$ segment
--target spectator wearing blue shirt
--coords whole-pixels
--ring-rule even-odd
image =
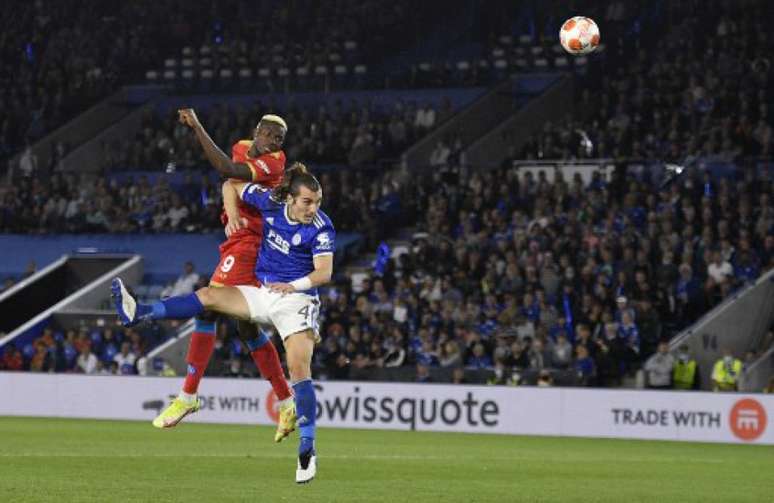
[[[675,294],[677,305],[677,311],[678,317],[687,322],[689,322],[694,319],[700,306],[698,306],[699,300],[700,287],[698,281],[694,278],[691,266],[683,262],[679,268],[679,277],[675,286]]]
[[[738,256],[734,270],[734,276],[740,281],[744,283],[753,282],[758,276],[760,271],[757,262],[753,256],[749,251],[741,251]]]
[[[538,322],[540,318],[540,310],[538,305],[531,293],[526,293],[523,299],[523,303],[521,311],[523,316],[524,316],[530,321],[534,323]]]
[[[416,354],[416,359],[417,363],[430,367],[438,366],[439,363],[438,356],[433,346],[432,340],[428,337],[423,340],[421,348]]]
[[[492,360],[490,356],[486,354],[483,344],[478,343],[473,347],[472,356],[468,360],[467,367],[477,369],[488,369],[492,368],[493,364]]]
[[[585,386],[592,386],[596,373],[596,367],[594,361],[590,356],[588,351],[585,346],[579,345],[576,349],[576,359],[574,364],[574,368],[577,374],[579,381]]]
[[[640,353],[640,338],[639,331],[629,311],[623,311],[622,316],[622,320],[618,328],[618,335],[622,340],[625,345],[636,353]]]

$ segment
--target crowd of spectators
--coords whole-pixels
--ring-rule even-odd
[[[163,177],[153,184],[144,176],[125,182],[104,178],[90,179],[78,173],[55,173],[50,178],[34,177],[22,177],[10,183],[0,185],[0,232],[37,234],[48,233],[85,233],[188,232],[204,232],[220,229],[221,193],[220,185],[210,177],[202,176],[197,180],[190,174],[180,186],[171,186]]]
[[[0,158],[16,153],[45,134],[86,109],[124,83],[141,76],[150,63],[158,61],[167,50],[171,50],[187,37],[193,20],[203,18],[196,5],[175,0],[150,1],[144,0],[113,5],[93,0],[62,2],[51,0],[36,0],[17,4],[0,12],[0,107],[4,111],[0,120]],[[171,11],[179,13],[170,24]]]
[[[315,164],[347,164],[356,168],[393,158],[449,117],[453,112],[451,102],[446,98],[439,104],[398,101],[392,105],[378,106],[370,102],[352,100],[348,102],[332,99],[316,107],[291,105],[282,108],[273,101],[265,103],[259,100],[249,106],[219,103],[199,112],[202,123],[215,142],[226,152],[239,140],[251,137],[259,117],[268,109],[280,113],[290,126],[284,147],[288,158]],[[134,138],[126,138],[103,144],[102,169],[106,172],[128,169],[164,169],[171,163],[181,167],[198,167],[207,164],[201,147],[189,128],[179,123],[175,109],[166,114],[151,110],[143,117],[140,129]]]
[[[620,170],[607,182],[598,174],[587,184],[580,179],[549,181],[545,175],[520,174],[516,167],[485,173],[467,172],[451,173],[438,172],[414,186],[425,233],[416,239],[410,252],[360,284],[341,283],[330,289],[322,302],[324,344],[316,353],[317,362],[332,375],[345,378],[353,368],[419,365],[418,375],[425,375],[429,366],[494,369],[497,382],[518,382],[522,370],[571,369],[586,384],[614,385],[638,369],[655,348],[735,290],[774,266],[774,214],[772,182],[767,173],[737,172],[738,180],[704,178],[699,174],[662,192],[654,192],[649,184],[624,177]]]
[[[178,54],[183,46],[210,45],[217,48],[215,66],[243,57],[252,67],[327,64],[329,55],[338,51],[345,54],[344,41],[354,41],[363,63],[378,59],[384,52],[414,43],[422,33],[423,16],[429,16],[434,10],[431,2],[411,8],[412,16],[407,15],[410,2],[343,1],[298,9],[284,2],[266,1],[259,7],[253,2],[209,2],[204,5],[171,0],[130,2],[115,6],[92,0],[62,3],[49,0],[34,0],[0,12],[0,24],[3,28],[0,38],[0,106],[4,111],[0,124],[0,158],[14,154],[101,99],[121,85],[144,77],[145,71],[161,64],[167,56]],[[394,37],[396,26],[400,26],[401,37]]]
[[[149,350],[173,333],[174,323],[169,326],[154,323],[135,328],[124,328],[115,320],[96,319],[77,328],[62,330],[51,327],[45,328],[40,336],[28,343],[18,346],[13,342],[4,347],[0,360],[0,370],[91,374],[108,375],[171,375],[175,374],[163,360],[150,361],[147,355]]]
[[[452,107],[401,103],[387,110],[364,103],[335,103],[316,109],[291,106],[282,112],[292,126],[287,141],[288,158],[323,164],[348,164],[362,169],[324,172],[319,175],[326,190],[325,208],[341,231],[362,232],[373,250],[392,225],[413,221],[420,226],[407,254],[382,263],[363,281],[343,277],[323,293],[322,328],[324,341],[315,354],[315,365],[332,378],[348,378],[354,368],[415,368],[417,381],[429,380],[431,368],[452,368],[455,381],[463,380],[465,369],[490,370],[492,384],[520,384],[525,370],[539,372],[542,384],[551,384],[551,371],[570,371],[585,385],[614,386],[640,368],[664,340],[774,265],[774,189],[769,171],[748,168],[719,179],[697,169],[667,190],[656,191],[647,181],[627,176],[622,163],[608,181],[597,172],[589,181],[525,173],[507,165],[491,172],[478,172],[458,157],[463,145],[439,143],[433,154],[433,171],[425,177],[396,169],[382,171],[378,161],[388,159],[444,120]],[[616,70],[598,76],[600,92],[582,86],[573,116],[559,125],[549,124],[528,140],[518,157],[525,159],[614,158],[621,160],[681,161],[690,155],[726,163],[746,157],[770,158],[773,119],[768,107],[774,97],[765,25],[772,5],[752,0],[729,17],[718,3],[680,2],[667,10],[681,13],[654,50],[645,44],[617,62]],[[182,184],[152,183],[146,178],[85,180],[74,174],[39,175],[33,159],[19,177],[0,187],[0,232],[201,232],[221,229],[219,184],[210,175],[189,175]],[[21,26],[37,23],[38,41],[3,60],[1,104],[24,104],[0,124],[0,147],[11,152],[30,137],[67,115],[57,102],[83,104],[69,94],[92,88],[68,72],[68,65],[110,61],[127,51],[141,53],[133,26],[119,29],[121,43],[90,45],[76,29],[44,30],[57,16],[40,14],[49,6],[39,0]],[[133,330],[97,327],[58,334],[49,329],[33,343],[4,352],[4,367],[48,371],[97,370],[140,374],[144,336]],[[202,165],[202,152],[191,133],[174,119],[149,113],[137,138],[104,145],[103,173],[137,167],[190,167]],[[225,148],[251,132],[263,103],[251,110],[214,106],[200,118],[217,143]],[[220,325],[216,347],[217,374],[253,376],[246,354],[227,323]],[[227,23],[208,25],[203,37],[233,41]],[[64,51],[91,57],[86,61],[43,63]],[[2,34],[4,51],[23,38],[24,29]],[[92,76],[107,83],[110,72],[102,68]],[[314,44],[299,62],[314,56]],[[6,77],[18,71],[20,84]],[[394,5],[396,16],[404,3]]]
[[[712,161],[733,161],[748,157],[768,159],[772,154],[774,115],[770,109],[774,96],[771,55],[774,45],[766,27],[766,21],[774,12],[774,6],[769,2],[751,1],[743,8],[732,7],[733,11],[727,11],[717,2],[678,2],[669,7],[682,13],[671,29],[659,38],[659,43],[650,47],[644,45],[637,50],[616,59],[614,68],[589,77],[588,86],[581,86],[573,115],[557,123],[548,123],[527,141],[518,157],[524,159],[562,159],[585,158],[650,159],[678,162],[692,156]]]
[[[121,179],[117,177],[89,179],[76,173],[54,174],[50,179],[22,177],[10,183],[0,183],[0,232],[34,234],[69,233],[166,233],[219,232],[224,228],[221,219],[222,203],[220,180],[210,172],[190,171],[181,177],[182,183],[170,183],[165,175],[158,176],[139,174]],[[360,170],[337,170],[319,173],[321,182],[326,188],[326,211],[336,222],[338,232],[355,232],[361,234],[369,245],[377,243],[381,234],[407,221],[412,212],[412,201],[399,197],[407,187],[406,178],[393,169],[372,168]]]
[[[415,204],[409,212],[423,216],[409,252],[385,262],[361,282],[346,275],[323,293],[322,319],[323,344],[316,350],[315,367],[330,378],[348,378],[353,369],[384,368],[416,369],[416,380],[428,380],[432,368],[448,368],[461,383],[467,369],[488,370],[492,384],[520,384],[525,372],[539,373],[542,384],[550,384],[553,371],[571,372],[583,384],[613,386],[640,368],[660,344],[734,291],[774,266],[774,212],[772,179],[764,172],[737,170],[737,178],[713,178],[707,173],[694,172],[667,190],[655,193],[647,181],[640,181],[618,169],[608,181],[598,172],[587,183],[578,175],[570,181],[508,167],[482,174],[462,168],[446,168],[408,184],[406,172],[385,173],[399,197]],[[56,335],[49,332],[29,347],[6,352],[11,362],[26,350],[29,369],[74,369],[84,341],[94,341],[96,357],[110,364],[125,341],[132,353],[142,354],[135,331],[110,328],[93,337],[89,330]],[[225,323],[219,331],[212,373],[241,376],[256,375],[232,327]],[[353,172],[322,175],[327,188],[350,194]],[[169,295],[183,282],[187,292],[195,274],[189,265],[177,283],[169,285]],[[368,215],[334,206],[326,211]],[[337,196],[326,201],[347,200]]]

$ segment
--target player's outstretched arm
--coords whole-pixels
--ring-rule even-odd
[[[222,176],[236,179],[249,181],[253,179],[253,172],[246,164],[233,162],[214,142],[199,121],[193,109],[180,109],[178,112],[180,122],[190,127],[195,133],[209,161]]]

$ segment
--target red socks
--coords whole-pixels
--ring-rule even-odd
[[[270,341],[251,351],[250,355],[258,368],[262,376],[269,381],[273,389],[279,400],[283,400],[292,396],[290,389],[280,362],[279,355],[274,345]]]
[[[215,340],[215,330],[216,326],[214,322],[207,322],[197,319],[195,329],[191,339],[186,359],[188,364],[187,373],[182,389],[184,393],[193,395],[197,393],[198,387],[213,352]],[[252,358],[263,377],[269,381],[279,400],[283,400],[293,396],[282,368],[277,350],[266,335],[259,332],[256,338],[248,340],[247,344]]]
[[[187,374],[183,386],[183,392],[190,394],[196,394],[198,389],[199,383],[203,376],[210,359],[213,352],[215,340],[215,323],[205,324],[196,319],[196,328],[192,335],[186,359],[187,365]]]

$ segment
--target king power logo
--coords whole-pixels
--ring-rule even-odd
[[[745,441],[752,441],[758,439],[764,432],[768,422],[766,411],[762,405],[757,400],[746,398],[740,400],[735,403],[731,410],[730,417],[730,427],[734,435],[738,438]]]

